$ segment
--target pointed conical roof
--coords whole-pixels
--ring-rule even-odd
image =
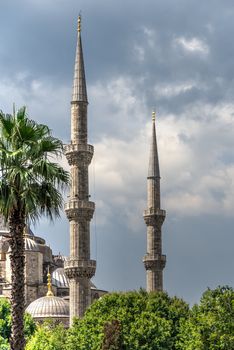
[[[151,145],[149,162],[148,177],[156,177],[160,178],[159,162],[158,158],[157,143],[156,135],[155,120],[155,112],[153,112],[152,115],[152,134]]]
[[[74,74],[73,89],[72,98],[72,102],[76,102],[79,101],[84,102],[88,102],[87,95],[86,85],[85,72],[83,54],[82,46],[81,33],[81,16],[79,16],[78,21],[78,34],[76,52],[75,67]]]

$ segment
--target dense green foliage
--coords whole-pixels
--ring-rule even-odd
[[[9,342],[11,331],[11,308],[10,304],[8,300],[4,298],[0,298],[0,348],[1,350],[5,350],[9,349]],[[25,314],[24,317],[24,332],[26,339],[29,339],[30,337],[34,332],[36,328],[36,326],[34,322],[29,314]]]
[[[184,320],[181,324],[180,339],[177,345],[180,350],[234,350],[234,292],[233,288],[227,287],[218,287],[217,289],[213,290],[208,289],[203,295],[199,305],[195,305],[192,309],[188,320]]]
[[[37,331],[34,336],[30,339],[26,346],[26,350],[65,350],[66,346],[66,342],[67,332],[61,324],[59,325],[55,325],[51,322],[50,321],[46,321],[43,325],[39,326],[38,325]]]
[[[143,291],[138,292],[118,293],[108,294],[97,301],[88,309],[83,319],[75,321],[74,326],[67,331],[61,326],[55,326],[47,323],[39,328],[32,337],[27,346],[27,350],[145,350],[234,350],[234,290],[229,287],[219,287],[214,290],[208,289],[203,295],[199,304],[194,306],[190,310],[185,302],[175,297],[171,298],[165,293],[147,293]]]
[[[117,319],[121,325],[122,333],[122,350],[148,350],[159,349],[164,350],[175,349],[174,345],[178,336],[180,320],[187,317],[189,310],[188,305],[183,301],[175,297],[171,298],[165,293],[148,293],[141,291],[139,292],[115,293],[106,295],[92,305],[86,313],[83,319],[77,320],[69,333],[67,341],[67,349],[72,350],[97,350],[102,348],[104,337],[104,327],[106,323]],[[113,350],[118,348],[112,347]]]

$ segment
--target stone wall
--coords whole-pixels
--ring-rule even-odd
[[[41,252],[27,251],[25,253],[25,280],[26,284],[41,284],[43,281],[43,270],[42,266],[43,262],[43,256]]]

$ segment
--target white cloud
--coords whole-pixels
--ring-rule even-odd
[[[233,111],[234,106],[224,106],[214,107],[207,105],[196,106],[199,111],[201,116],[204,111],[214,118],[211,123],[209,118],[188,119],[186,115],[182,115],[179,119],[173,116],[164,118],[160,124],[159,144],[160,148],[163,185],[165,196],[165,206],[175,214],[188,215],[197,215],[207,213],[214,214],[217,212],[227,215],[232,215],[234,188],[232,184],[233,166],[232,161],[226,162],[225,157],[229,155],[233,140],[234,134],[234,128],[230,126],[228,118],[223,118],[224,111]],[[190,118],[193,113],[190,109]]]
[[[168,97],[166,98],[174,97],[179,95],[190,91],[198,85],[194,82],[190,81],[186,81],[186,82],[175,84],[176,83],[166,84],[158,84],[154,87],[155,95],[159,97]]]
[[[175,39],[174,42],[175,45],[180,47],[186,51],[192,53],[198,53],[203,55],[207,55],[209,52],[209,48],[207,44],[202,40],[198,38],[194,37],[190,39],[188,39],[184,37],[179,37]]]
[[[89,101],[94,101],[96,102],[89,105],[89,116],[90,124],[92,123],[91,117],[95,122],[95,136],[93,137],[93,128],[90,126],[90,139],[104,137],[111,141],[113,136],[121,140],[125,140],[130,137],[134,137],[134,136],[138,129],[142,124],[147,114],[147,110],[144,99],[144,95],[139,96],[137,91],[140,83],[141,85],[141,78],[132,79],[120,76],[107,82],[98,82],[92,86],[89,87]]]

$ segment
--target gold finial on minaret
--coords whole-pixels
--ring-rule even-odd
[[[79,15],[78,18],[78,31],[80,34],[81,30],[81,15]]]
[[[152,121],[155,121],[156,117],[156,112],[154,111],[152,111]]]
[[[52,291],[51,275],[49,270],[49,266],[48,266],[47,281],[48,290],[46,296],[54,296],[53,292]]]

